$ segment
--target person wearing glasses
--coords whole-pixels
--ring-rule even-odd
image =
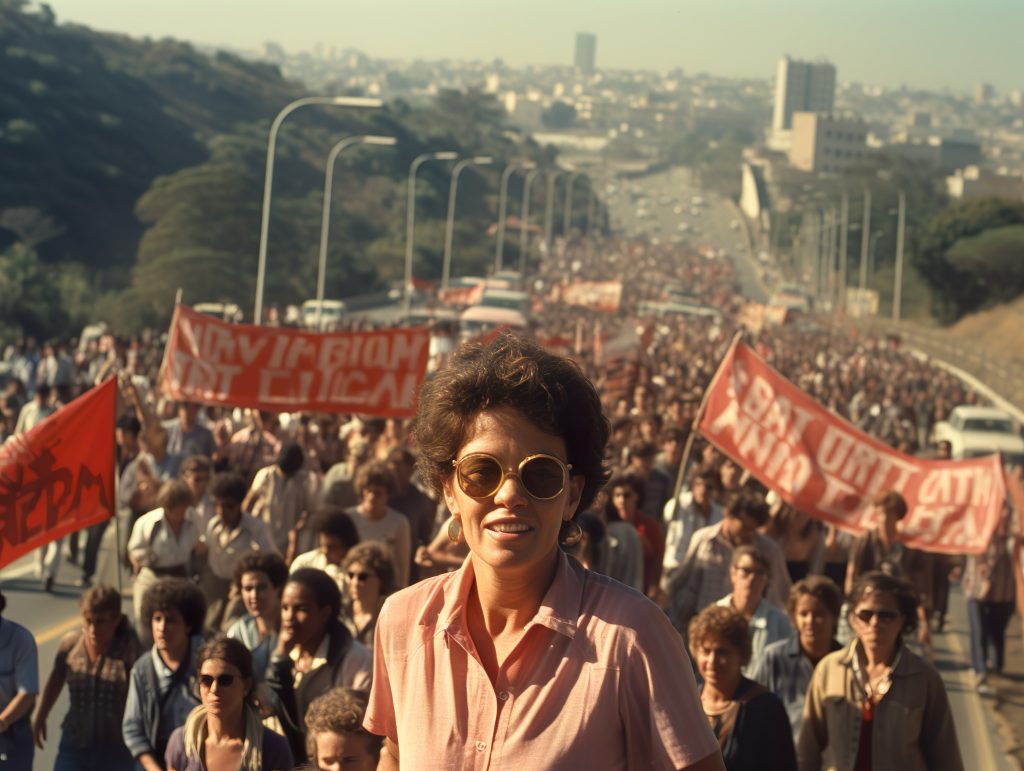
[[[902,636],[913,631],[917,621],[917,599],[910,583],[879,571],[871,571],[861,576],[852,587],[850,621],[856,639],[847,647],[824,656],[814,669],[806,697],[803,720],[798,736],[797,752],[800,771],[827,769],[850,771],[883,767],[912,771],[962,771],[963,766],[949,702],[941,677],[929,663],[907,648]]]
[[[373,684],[364,727],[384,739],[380,769],[519,768],[572,769],[723,769],[720,751],[700,708],[691,666],[680,639],[662,611],[641,593],[588,570],[562,552],[561,544],[580,539],[575,514],[588,506],[608,476],[603,458],[610,430],[595,389],[575,363],[508,333],[486,343],[465,344],[422,389],[414,428],[422,477],[443,496],[453,518],[448,535],[466,541],[470,555],[457,571],[426,579],[386,599],[375,630]]]
[[[731,593],[718,601],[718,605],[731,608],[744,617],[750,627],[751,639],[751,654],[748,661],[742,668],[743,674],[749,677],[761,660],[767,646],[788,637],[793,631],[786,614],[763,598],[768,582],[769,563],[764,555],[755,546],[747,544],[737,547],[733,552],[730,569]]]
[[[347,583],[344,601],[346,605],[343,620],[355,639],[367,646],[372,648],[375,628],[384,599],[395,590],[393,561],[385,543],[368,541],[359,544],[348,552],[341,569]]]
[[[234,771],[289,771],[294,765],[292,754],[286,739],[262,725],[260,713],[252,695],[255,683],[252,654],[242,642],[219,636],[207,643],[199,653],[198,689],[201,703],[191,711],[184,725],[176,729],[170,738],[165,755],[167,771],[218,771],[225,768]]]

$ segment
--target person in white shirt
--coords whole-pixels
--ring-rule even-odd
[[[137,631],[146,646],[151,641],[150,632],[142,618],[142,599],[147,589],[163,577],[187,577],[192,554],[199,541],[199,534],[191,514],[192,492],[182,480],[169,480],[162,485],[157,495],[158,508],[141,516],[134,525],[128,544],[128,555],[135,578],[133,585],[133,602]]]
[[[390,547],[395,564],[395,574],[396,588],[403,588],[408,585],[409,570],[411,558],[411,530],[408,519],[399,512],[387,507],[387,499],[394,487],[394,478],[387,466],[380,462],[373,462],[362,467],[356,475],[355,486],[361,503],[346,510],[356,526],[361,541],[373,540],[382,541]]]
[[[305,568],[316,568],[325,572],[334,579],[343,595],[347,592],[347,583],[342,564],[349,550],[360,542],[358,531],[354,523],[341,507],[323,506],[315,519],[314,529],[317,533],[318,547],[295,557],[290,566],[290,572]]]
[[[787,638],[793,634],[793,629],[785,613],[763,598],[769,581],[768,576],[769,566],[767,558],[753,545],[737,546],[733,552],[730,570],[731,593],[718,601],[717,605],[732,608],[746,619],[750,628],[752,647],[750,660],[742,668],[743,674],[749,677],[759,664],[765,649],[770,644]]]
[[[279,550],[265,522],[244,512],[242,502],[246,494],[245,479],[234,471],[216,474],[210,485],[210,494],[214,503],[214,515],[207,524],[203,538],[206,560],[199,583],[207,602],[206,627],[212,629],[220,628],[225,621],[230,621],[242,612],[242,605],[234,581],[237,567],[245,556],[254,553],[280,554]]]
[[[719,484],[719,477],[716,471],[708,469],[695,469],[690,476],[690,489],[669,500],[665,505],[664,512],[666,523],[666,541],[663,562],[662,588],[666,590],[674,574],[681,568],[693,535],[698,529],[721,522],[723,516],[722,507],[713,499]]]

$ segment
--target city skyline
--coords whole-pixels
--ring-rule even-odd
[[[326,0],[293,0],[284,15],[278,3],[231,0],[156,0],[138,4],[125,0],[56,0],[51,4],[60,23],[77,22],[102,30],[156,38],[171,37],[203,45],[256,51],[266,42],[275,42],[291,52],[312,50],[316,46],[357,49],[374,58],[482,61],[501,59],[513,67],[571,65],[576,33],[589,32],[598,36],[597,68],[647,70],[682,69],[730,77],[772,79],[778,58],[784,55],[806,60],[827,59],[836,65],[839,83],[859,82],[893,88],[901,86],[970,93],[979,82],[991,83],[1001,95],[1024,88],[1024,49],[1017,44],[1017,30],[1024,28],[1024,3],[1007,0],[980,0],[969,5],[963,0],[899,0],[891,4],[870,0],[855,6],[820,0],[788,0],[770,7],[756,0],[666,2],[662,0],[593,3],[565,0],[556,7],[538,0],[523,0],[511,14],[465,0],[447,0],[429,5],[411,0],[354,0],[341,7]],[[324,34],[331,27],[338,29],[335,37]]]

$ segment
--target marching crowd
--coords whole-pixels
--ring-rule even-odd
[[[119,515],[40,550],[40,586],[51,591],[62,557],[81,567],[81,628],[65,635],[41,689],[32,635],[5,616],[0,624],[0,741],[12,768],[32,768],[33,745],[59,740],[58,769],[206,769],[377,768],[383,737],[364,728],[383,643],[375,638],[387,597],[422,580],[460,570],[472,546],[451,503],[422,469],[422,439],[409,420],[333,414],[283,414],[169,402],[156,387],[163,342],[155,333],[124,341],[106,332],[82,344],[16,344],[3,353],[9,379],[0,400],[0,438],[28,430],[77,393],[116,375],[122,396],[116,425]],[[982,688],[989,669],[1003,667],[1005,629],[1015,604],[1010,549],[1018,530],[1010,510],[988,553],[959,560],[904,549],[895,535],[907,504],[893,491],[876,500],[877,529],[856,539],[785,505],[729,458],[690,432],[704,392],[733,334],[740,299],[730,261],[674,246],[611,240],[590,244],[571,242],[543,263],[536,287],[535,336],[547,349],[570,356],[595,385],[610,426],[604,460],[611,477],[573,517],[578,534],[562,543],[579,564],[636,590],[660,607],[692,657],[703,715],[728,769],[963,769],[943,682],[930,663],[930,630],[944,625],[951,574],[963,576],[972,622],[972,665]],[[748,333],[759,354],[817,401],[907,454],[944,453],[926,445],[931,427],[953,407],[979,398],[954,377],[899,349],[898,341],[865,338],[803,322]],[[622,310],[615,314],[542,302],[547,287],[574,278],[623,280]],[[681,285],[721,311],[721,316],[643,316],[635,311],[643,300],[657,299],[667,285]],[[49,714],[66,685],[71,702],[56,739]],[[118,572],[131,572],[132,613],[123,615]],[[532,496],[527,476],[527,457],[517,473]]]

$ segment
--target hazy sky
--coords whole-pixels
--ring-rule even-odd
[[[292,51],[309,50],[318,42],[325,46],[353,47],[375,57],[504,60],[512,65],[570,63],[576,31],[596,33],[598,67],[659,69],[680,66],[690,72],[703,71],[730,76],[772,77],[777,58],[785,52],[800,58],[827,57],[837,65],[839,80],[966,91],[985,80],[1002,92],[1024,88],[1024,0],[522,0],[498,3],[488,0],[130,0],[50,0],[60,21],[77,21],[99,29],[252,49],[271,39]]]

